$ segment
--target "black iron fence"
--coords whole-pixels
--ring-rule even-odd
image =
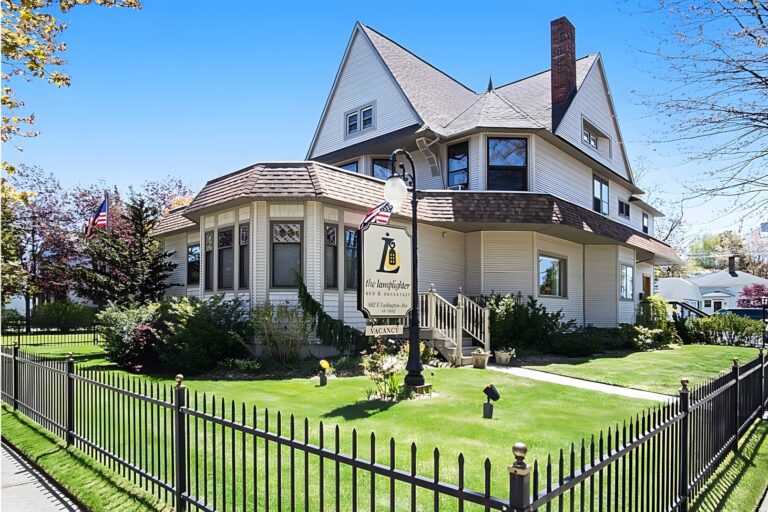
[[[43,328],[35,327],[28,329],[23,322],[9,322],[3,324],[0,334],[3,346],[10,346],[16,344],[23,346],[59,346],[77,344],[98,344],[100,340],[99,325],[95,323],[72,325],[61,325],[54,327],[47,327]]]
[[[542,463],[527,464],[525,445],[514,445],[515,462],[507,467],[493,467],[489,459],[483,461],[443,460],[439,449],[422,454],[414,443],[404,447],[391,438],[382,443],[375,435],[341,434],[340,429],[295,418],[195,392],[190,394],[179,375],[175,387],[112,373],[82,370],[71,361],[50,361],[25,353],[18,347],[2,347],[2,400],[143,488],[181,510],[225,511],[246,510],[493,510],[686,511],[729,452],[737,450],[739,438],[766,409],[768,359],[763,355],[741,366],[735,361],[732,370],[691,389],[684,380],[678,399],[650,408],[630,421],[616,425]]]

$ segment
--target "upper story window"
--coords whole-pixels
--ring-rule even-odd
[[[610,159],[612,158],[611,140],[609,136],[585,118],[582,117],[582,143],[596,151],[605,158]]]
[[[609,215],[609,188],[608,181],[595,175],[593,178],[593,210],[604,215]]]
[[[372,176],[381,179],[385,180],[389,178],[391,174],[389,168],[390,159],[374,159],[372,163]]]
[[[619,199],[618,202],[618,211],[619,215],[628,219],[630,218],[630,205],[626,202]]]
[[[649,217],[647,213],[643,213],[642,216],[642,232],[648,234],[649,232]]]
[[[448,187],[464,190],[468,189],[468,159],[469,143],[466,141],[454,145],[448,146],[447,151],[448,173]]]
[[[356,159],[355,161],[349,162],[345,164],[337,166],[340,168],[353,172],[357,173],[358,171],[358,162]]]
[[[598,148],[598,140],[596,134],[589,129],[585,127],[583,130],[583,142],[591,146],[596,149]]]
[[[373,102],[345,112],[345,138],[355,136],[361,133],[375,129],[376,106]]]
[[[187,250],[187,286],[195,286],[199,285],[200,275],[200,243],[196,244],[188,245]]]
[[[523,191],[527,190],[527,138],[512,138],[488,137],[487,190],[500,190]]]

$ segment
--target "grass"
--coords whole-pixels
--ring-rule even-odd
[[[96,511],[114,509],[117,505],[121,511],[134,511],[138,512],[162,510],[166,507],[151,496],[141,491],[81,452],[73,448],[66,448],[62,441],[19,414],[11,412],[7,407],[2,406],[2,435],[29,460],[35,463],[79,501],[90,510]]]
[[[761,421],[756,424],[747,435],[743,437],[740,443],[740,449],[738,453],[729,455],[690,508],[691,512],[747,512],[755,510],[758,503],[768,484],[768,439],[768,421]]]
[[[663,350],[644,352],[619,352],[580,358],[566,358],[538,363],[525,364],[527,368],[605,383],[671,395],[676,395],[680,387],[680,378],[688,378],[692,386],[731,368],[733,357],[738,357],[741,364],[753,359],[759,354],[756,348],[724,346],[700,345],[683,345]]]

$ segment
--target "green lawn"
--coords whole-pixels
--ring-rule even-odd
[[[121,511],[134,511],[138,512],[170,509],[148,494],[138,489],[105,468],[81,452],[72,448],[67,449],[60,439],[44,431],[21,415],[13,413],[4,405],[2,411],[2,433],[25,457],[38,465],[72,495],[90,510],[97,511],[114,509],[117,505]]]
[[[758,350],[754,348],[704,345],[683,345],[663,350],[647,352],[620,352],[581,358],[566,358],[546,362],[525,364],[529,368],[594,381],[672,395],[677,395],[681,378],[688,378],[693,386],[708,378],[730,369],[734,357],[738,357],[741,365],[758,356]]]

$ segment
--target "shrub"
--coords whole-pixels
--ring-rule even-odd
[[[265,303],[256,307],[252,311],[252,324],[257,336],[262,342],[272,359],[282,363],[294,361],[299,357],[301,349],[307,342],[312,328],[311,319],[300,309],[286,304],[274,305],[270,303]]]
[[[221,368],[228,369],[234,369],[247,374],[258,374],[261,369],[261,364],[259,360],[251,358],[230,358],[224,360],[220,365]]]
[[[553,347],[558,346],[565,342],[562,338],[567,333],[574,330],[576,324],[574,320],[564,321],[563,311],[550,312],[540,303],[530,296],[527,303],[522,303],[510,295],[503,296],[495,295],[482,301],[491,309],[490,320],[492,350],[499,350],[515,348],[533,348],[544,351],[551,351]]]
[[[218,295],[206,300],[202,300],[192,297],[174,298],[163,303],[155,331],[158,339],[158,352],[160,361],[167,371],[194,374],[214,369],[218,362],[226,358],[236,358],[247,354],[246,344],[252,333],[244,302],[240,299],[223,300],[223,296]]]
[[[24,316],[16,310],[7,308],[2,308],[1,312],[0,323],[2,323],[2,330],[18,329],[22,327],[24,323]]]
[[[31,322],[32,326],[36,328],[47,329],[58,329],[65,333],[73,328],[86,327],[92,325],[97,311],[95,308],[90,308],[74,302],[68,299],[42,304],[36,307],[32,315]]]
[[[656,295],[652,295],[642,299],[639,303],[636,323],[642,326],[655,329],[665,329],[668,322],[668,303],[660,296]]]
[[[403,371],[405,367],[404,351],[400,351],[389,349],[378,339],[374,346],[368,351],[363,353],[361,366],[365,375],[369,377],[373,384],[373,388],[368,388],[366,392],[368,399],[376,399],[394,401],[407,397],[408,392],[400,386],[400,378],[399,373]]]
[[[711,344],[742,345],[754,344],[760,341],[764,327],[762,322],[731,314],[715,315],[698,319],[688,319],[685,325],[690,342],[694,343]]]
[[[642,325],[638,325],[633,327],[635,332],[632,338],[632,346],[634,349],[643,351],[648,350],[653,350],[668,346],[671,341],[668,337],[665,329],[643,327]]]
[[[152,353],[155,340],[151,326],[157,319],[159,306],[156,304],[147,306],[122,307],[115,305],[111,305],[97,315],[100,326],[102,340],[106,358],[121,367],[138,368],[145,364]]]

